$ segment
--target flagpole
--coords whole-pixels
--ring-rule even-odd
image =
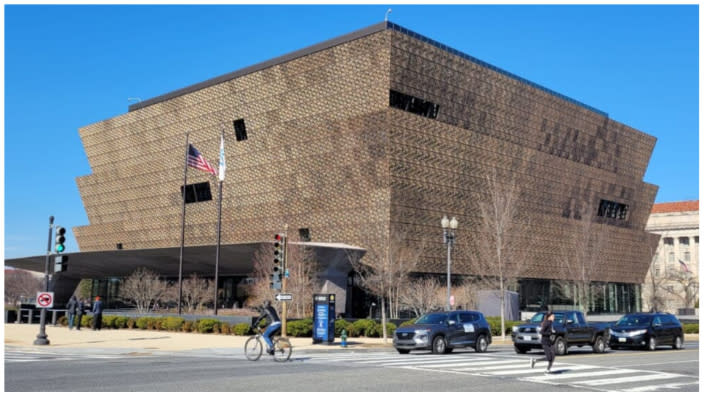
[[[185,155],[184,162],[184,181],[182,193],[182,212],[181,233],[181,237],[179,261],[178,300],[178,314],[180,317],[182,310],[181,302],[182,298],[182,279],[183,257],[185,234],[185,219],[187,179],[189,144],[189,133],[187,130],[186,135]]]
[[[214,315],[217,315],[218,309],[217,305],[218,303],[218,277],[220,253],[221,235],[221,223],[222,201],[222,192],[224,176],[224,127],[221,133],[221,142],[219,168],[219,173],[218,177],[219,181],[218,208],[217,237],[214,285],[215,285],[214,307]]]

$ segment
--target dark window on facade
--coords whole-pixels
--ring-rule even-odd
[[[607,200],[601,200],[598,212],[598,216],[603,217],[616,219],[623,220],[627,220],[628,210],[629,206],[625,204],[615,202]]]
[[[302,228],[300,229],[299,230],[299,234],[301,241],[310,242],[311,240],[310,234],[310,230],[307,228]]]
[[[404,94],[390,89],[390,106],[426,117],[434,119],[437,118],[439,107],[439,105],[433,103],[410,95]]]
[[[191,184],[187,185],[185,191],[185,199],[186,203],[191,203],[204,201],[208,201],[212,200],[211,192],[209,182],[202,182],[204,183]],[[184,193],[184,189],[182,185],[181,190],[182,198]]]
[[[670,237],[667,237],[663,239],[664,244],[667,245],[673,246],[674,244],[674,239]]]
[[[244,119],[233,120],[234,130],[235,130],[236,140],[239,141],[246,140],[247,138],[246,128],[245,124]]]

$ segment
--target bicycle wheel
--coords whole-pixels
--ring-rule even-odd
[[[292,347],[290,342],[288,338],[280,337],[274,339],[274,354],[273,359],[278,362],[283,362],[288,361],[292,353]]]
[[[263,349],[262,343],[260,339],[256,336],[252,336],[246,341],[244,349],[244,353],[248,360],[252,361],[256,361],[261,357]]]

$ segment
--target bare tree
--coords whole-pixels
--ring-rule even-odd
[[[320,290],[320,281],[318,275],[321,270],[321,265],[317,260],[312,249],[308,246],[289,240],[287,247],[286,259],[288,274],[286,281],[286,293],[293,294],[293,300],[288,303],[287,314],[300,318],[312,315],[312,301],[308,298]],[[267,244],[263,244],[254,254],[254,268],[252,276],[255,282],[248,287],[248,299],[246,305],[252,307],[261,305],[264,300],[272,300],[277,291],[272,290],[270,286],[270,276],[273,264],[273,248]],[[280,313],[282,308],[280,302],[271,302]]]
[[[651,255],[652,257],[650,267],[646,277],[642,295],[644,303],[644,310],[661,311],[666,306],[664,297],[666,293],[665,285],[668,280],[667,273],[657,265],[658,255],[656,250],[656,256],[652,256],[652,247],[651,250]]]
[[[182,298],[188,312],[192,312],[202,307],[202,305],[213,302],[214,296],[214,283],[202,278],[200,278],[194,273],[187,278],[183,280],[182,287]]]
[[[38,276],[28,271],[17,269],[9,269],[5,268],[5,305],[15,305],[23,298],[30,298],[34,300],[38,292],[43,291],[44,287],[44,278],[40,275]]]
[[[529,224],[526,219],[520,219],[521,212],[518,205],[521,198],[521,191],[514,175],[499,176],[496,168],[486,178],[486,200],[479,202],[480,222],[478,226],[478,231],[474,237],[475,249],[473,254],[472,263],[475,273],[484,276],[483,281],[489,283],[494,283],[500,294],[500,306],[502,338],[505,338],[505,320],[506,306],[505,297],[508,286],[517,285],[517,280],[523,269],[527,252],[524,240],[529,234]]]
[[[588,206],[581,211],[576,210],[574,220],[570,220],[572,227],[568,229],[566,241],[561,248],[562,267],[563,271],[562,279],[567,281],[557,282],[564,295],[572,298],[574,303],[584,312],[588,312],[592,306],[592,283],[598,275],[598,266],[602,258],[604,238],[603,225],[596,222],[596,209]]]
[[[425,240],[415,241],[407,238],[407,233],[399,228],[390,232],[387,245],[382,253],[376,252],[371,253],[368,257],[376,259],[375,263],[367,264],[360,261],[357,265],[357,273],[359,274],[362,286],[372,294],[380,297],[380,304],[383,339],[385,343],[388,337],[386,327],[387,321],[387,303],[393,315],[397,316],[401,305],[400,294],[408,280],[409,273],[413,271],[418,263],[419,258],[425,247]],[[372,248],[375,244],[367,244]]]
[[[414,280],[404,284],[400,291],[399,297],[403,307],[407,308],[413,311],[416,317],[420,316],[443,305],[444,299],[442,295],[442,286],[437,277],[429,276]]]
[[[686,308],[693,308],[695,303],[698,299],[699,282],[698,278],[689,271],[679,271],[673,270],[668,273],[668,280],[677,285],[676,288],[672,288],[669,292],[673,295],[680,299],[685,309]]]
[[[160,279],[158,274],[144,267],[139,267],[131,275],[126,278],[120,286],[119,296],[123,301],[130,302],[135,304],[138,312],[143,313],[148,312],[153,305],[157,301],[167,294],[169,287],[166,281]]]

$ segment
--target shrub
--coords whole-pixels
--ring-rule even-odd
[[[417,319],[418,318],[413,318],[415,319],[408,320],[400,324],[400,327],[409,326],[414,324]]]
[[[386,322],[387,337],[393,337],[393,334],[396,329],[397,328],[395,324],[391,322]],[[379,337],[383,337],[383,332],[382,323],[377,323],[374,329],[374,334],[369,336]]]
[[[501,319],[497,315],[493,317],[485,317],[490,326],[492,336],[501,336]],[[505,323],[506,330],[505,334],[510,336],[512,327],[516,325],[523,323],[519,321],[513,321],[505,320],[504,325]]]
[[[177,331],[182,329],[185,320],[183,318],[177,317],[167,317],[162,320],[162,321],[161,325],[162,329],[170,331]]]
[[[85,327],[86,328],[91,327],[92,323],[93,316],[85,315],[83,315],[81,321],[81,327]]]
[[[197,331],[201,333],[209,333],[213,332],[214,327],[215,327],[221,323],[218,320],[214,319],[202,319],[198,321]]]
[[[68,326],[68,318],[65,316],[63,316],[58,319],[57,323],[63,326]],[[75,323],[75,318],[74,321]]]
[[[312,336],[313,332],[313,321],[311,317],[306,319],[296,320],[287,322],[287,335],[294,337],[305,337]]]
[[[250,334],[250,332],[251,328],[249,324],[245,323],[239,323],[232,326],[231,330],[234,335],[242,336]]]
[[[149,318],[145,317],[139,317],[136,321],[136,327],[139,329],[144,330],[148,329],[148,324]]]
[[[339,337],[340,336],[343,329],[345,329],[346,331],[347,327],[351,324],[347,321],[343,319],[339,319],[335,321],[335,336]]]
[[[375,332],[376,324],[375,320],[367,319],[359,319],[351,324],[348,329],[348,333],[350,337],[369,336]]]
[[[693,323],[689,324],[683,324],[683,330],[685,334],[698,334],[699,332],[699,324],[697,323]]]
[[[126,324],[128,329],[134,329],[136,326],[136,321],[138,321],[134,318],[131,317],[127,319],[127,323]]]
[[[229,323],[224,322],[220,324],[220,333],[223,334],[227,335],[231,333],[231,327]]]
[[[191,332],[193,329],[193,322],[188,320],[186,320],[182,325],[182,326],[181,330],[184,332]]]
[[[115,321],[117,317],[118,316],[111,315],[107,315],[102,317],[102,326],[105,328],[115,328]]]
[[[120,329],[121,328],[126,328],[128,325],[128,318],[123,316],[117,316],[114,323],[115,327],[116,328]]]

